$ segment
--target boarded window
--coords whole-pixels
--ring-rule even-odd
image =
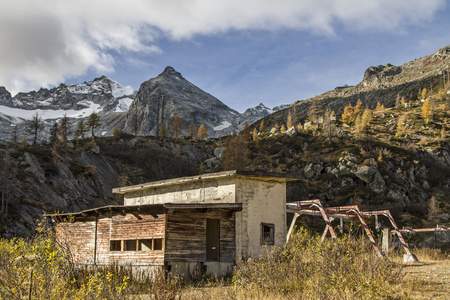
[[[163,250],[163,239],[153,239],[153,250]]]
[[[139,246],[138,250],[141,251],[148,251],[152,250],[152,239],[147,239],[143,240],[139,240]]]
[[[274,241],[275,225],[270,223],[261,223],[261,245],[274,245]]]
[[[137,240],[126,240],[125,243],[125,249],[123,250],[128,251],[136,251],[137,249]]]
[[[110,251],[121,251],[121,241],[119,240],[114,240],[110,241]]]
[[[164,239],[160,238],[153,239],[131,240],[120,241],[122,240],[110,240],[110,251],[147,251],[160,250],[164,250]],[[122,247],[122,241],[123,243],[123,250]]]

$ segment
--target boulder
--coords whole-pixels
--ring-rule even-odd
[[[219,147],[215,149],[214,152],[214,156],[217,157],[221,158],[223,154],[224,148],[225,147]]]
[[[385,189],[386,187],[385,182],[382,177],[378,170],[374,167],[368,166],[361,166],[354,172],[353,172],[357,177],[363,181],[368,184],[369,187],[373,192],[378,193],[382,193]]]
[[[290,127],[289,129],[285,131],[285,135],[286,134],[293,138],[294,137],[297,135],[297,131],[296,131],[295,127]]]
[[[311,178],[319,176],[322,171],[324,168],[322,163],[310,163],[304,167],[304,173],[306,178]]]

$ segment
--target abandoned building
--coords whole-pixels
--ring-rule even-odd
[[[115,188],[112,192],[124,195],[124,205],[108,206],[72,213],[50,215],[55,223],[55,229],[58,241],[69,249],[75,263],[79,265],[103,265],[114,264],[131,266],[135,269],[150,272],[162,267],[171,272],[187,278],[203,274],[221,275],[231,271],[237,259],[256,258],[268,252],[275,246],[283,246],[286,241],[286,182],[296,180],[283,174],[242,171],[226,171],[220,172],[146,183],[139,185]]]

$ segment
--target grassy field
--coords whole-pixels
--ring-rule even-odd
[[[153,282],[136,282],[126,269],[114,267],[92,270],[81,270],[75,267],[64,249],[59,247],[50,232],[42,232],[33,239],[0,240],[0,299],[25,299],[31,294],[32,299],[447,299],[450,292],[450,261],[446,255],[437,250],[423,249],[416,252],[421,263],[403,265],[400,254],[388,258],[376,256],[370,244],[365,237],[344,236],[336,240],[326,240],[321,244],[319,236],[310,233],[304,229],[299,229],[292,237],[285,247],[272,251],[269,255],[256,260],[250,260],[238,263],[233,274],[223,278],[213,278],[205,276],[193,282],[186,282],[162,272]]]

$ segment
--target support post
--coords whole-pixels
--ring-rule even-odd
[[[94,243],[94,253],[93,262],[95,266],[96,264],[97,248],[97,235],[98,221],[99,217],[97,213],[95,221]]]
[[[286,240],[286,244],[289,241],[290,237],[295,226],[295,224],[297,220],[297,219],[300,215],[299,213],[295,213],[289,229]]]
[[[382,229],[382,253],[387,256],[389,254],[390,238],[390,229],[387,227],[386,227]]]

